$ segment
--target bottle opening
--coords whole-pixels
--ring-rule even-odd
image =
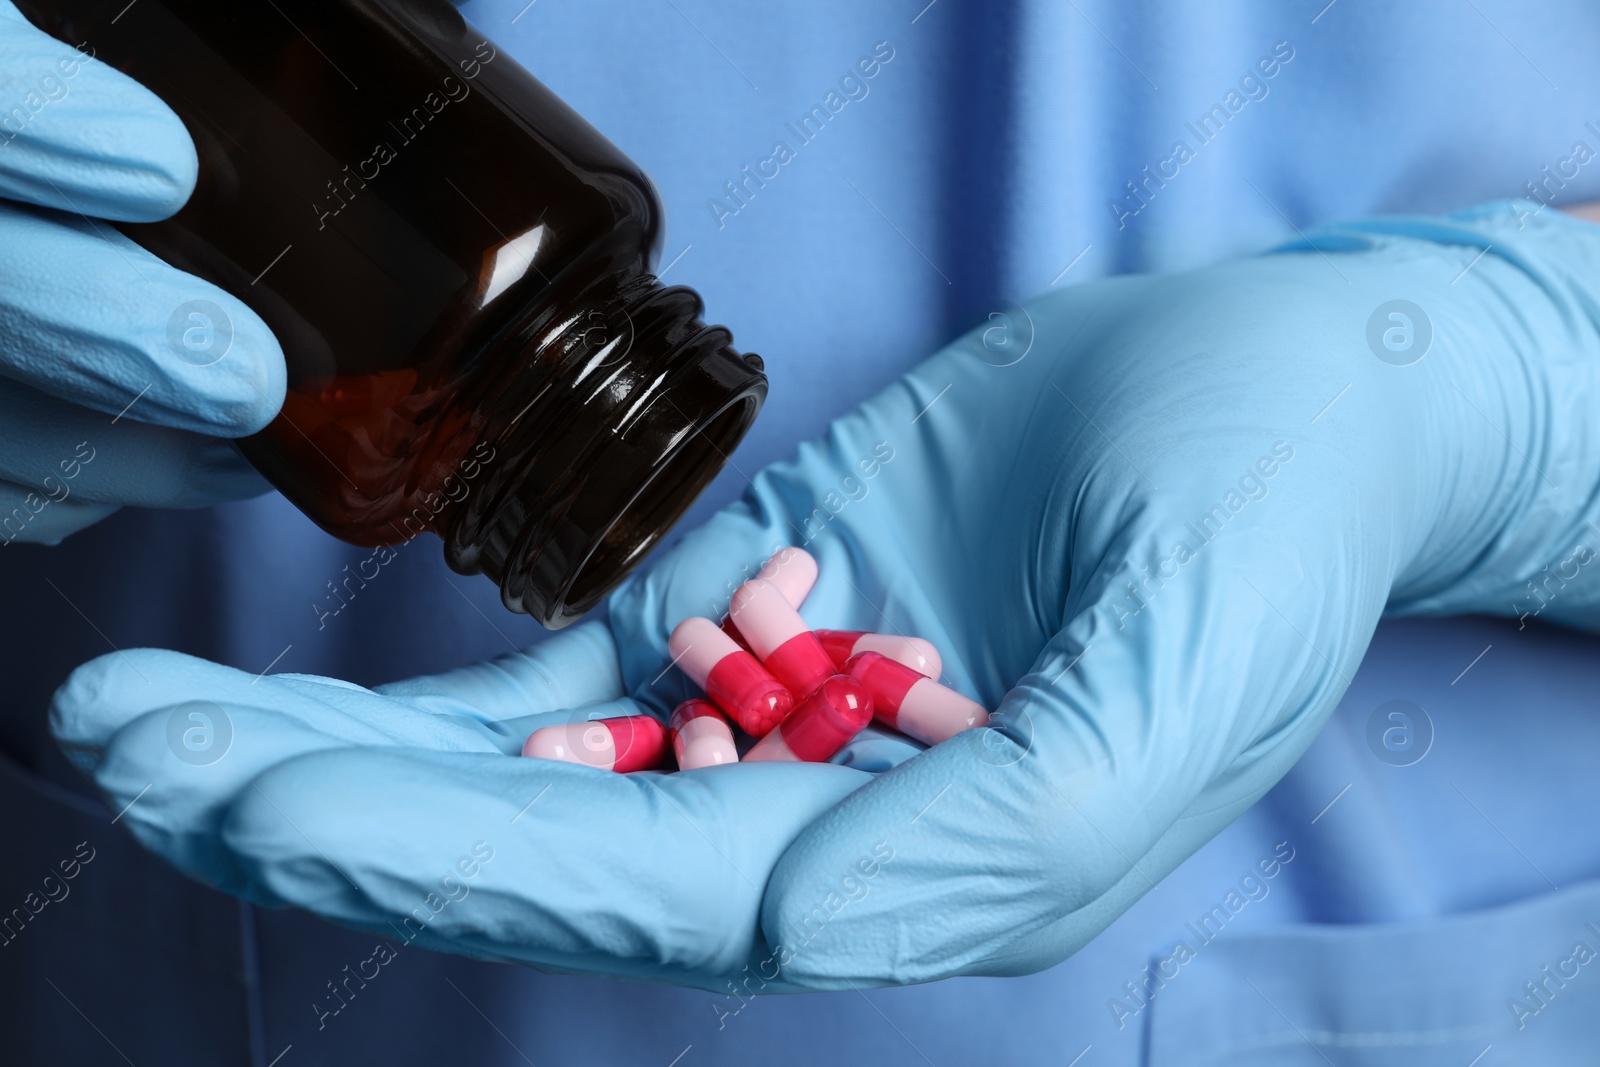
[[[753,423],[768,393],[760,358],[733,350],[728,330],[701,322],[701,299],[686,287],[664,287],[645,274],[624,289],[545,303],[558,328],[536,331],[520,363],[535,370],[525,382],[491,381],[475,394],[489,410],[505,413],[494,441],[497,469],[443,524],[447,561],[461,573],[484,573],[500,584],[502,604],[551,628],[565,627],[594,607],[630,573],[713,480]],[[621,358],[599,367],[584,330],[593,309],[625,308],[631,342]]]
[[[561,598],[561,617],[546,624],[561,626],[592,609],[607,594],[644,558],[714,479],[754,421],[761,403],[756,396],[744,397],[714,417],[710,423],[681,442],[660,464],[657,470],[604,533],[597,547],[579,566],[575,578]]]

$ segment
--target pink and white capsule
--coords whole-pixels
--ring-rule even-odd
[[[741,648],[711,620],[692,616],[678,625],[670,636],[668,646],[674,662],[724,712],[744,731],[756,737],[764,735],[792,712],[795,703],[792,694],[748,651]]]
[[[789,604],[798,610],[815,584],[819,569],[815,558],[802,548],[791,546],[781,549],[765,562],[755,577],[777,586]],[[743,646],[747,644],[731,613],[722,620],[721,629]]]
[[[648,714],[562,724],[536,730],[526,740],[522,750],[522,756],[587,765],[598,769],[623,773],[660,767],[666,750],[666,732],[659,721]]]
[[[730,604],[730,613],[758,659],[792,694],[802,698],[839,671],[815,635],[776,585],[757,578],[744,583],[735,593]]]
[[[691,699],[679,705],[668,720],[675,757],[680,771],[738,762],[738,756],[732,733],[727,721],[712,702],[701,699]]]
[[[794,710],[793,714],[746,753],[744,762],[784,761],[827,762],[869,723],[873,714],[872,700],[864,684],[849,675],[837,675],[826,679]]]
[[[951,689],[921,675],[900,663],[873,652],[865,652],[852,658],[848,665],[848,674],[863,684],[872,697],[874,714],[879,721],[928,745],[936,745],[964,730],[986,724],[989,716],[983,707]]]
[[[875,652],[904,665],[933,680],[938,680],[942,669],[942,660],[935,646],[923,638],[881,634],[866,632],[822,629],[815,631],[824,648],[841,671],[853,656],[866,651]]]

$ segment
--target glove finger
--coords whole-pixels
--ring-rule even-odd
[[[266,904],[281,903],[259,895],[218,839],[226,806],[259,774],[284,760],[312,751],[344,747],[367,738],[349,736],[349,722],[336,722],[327,730],[310,725],[303,716],[231,702],[194,699],[139,715],[116,733],[92,766],[95,780],[121,822],[147,847],[187,874],[208,885]]]
[[[118,730],[89,770],[120,818],[143,844],[192,877],[214,887],[264,904],[279,905],[283,902],[262,893],[219,842],[224,811],[263,771],[310,752],[391,746],[398,742],[393,732],[373,729],[314,698],[303,698],[290,713],[231,701],[193,700],[143,713]],[[569,719],[563,715],[545,715],[516,720],[516,728],[500,737],[469,730],[450,731],[448,741],[455,749],[517,757],[528,732]],[[637,708],[604,706],[595,717],[637,713]],[[379,713],[402,720],[408,710],[393,705]]]
[[[12,382],[0,380],[0,422],[8,442],[0,453],[0,478],[27,487],[56,502],[67,500],[148,507],[192,508],[251,497],[268,491],[270,486],[228,440],[137,422],[129,418],[115,420]]]
[[[825,765],[740,764],[675,775],[616,775],[567,764],[464,753],[421,753],[404,749],[312,753],[279,765],[241,792],[224,825],[223,839],[253,879],[276,897],[340,923],[400,936],[431,948],[567,971],[675,981],[717,989],[764,953],[757,919],[770,868],[800,829],[867,778],[861,772]]]
[[[556,633],[528,649],[436,674],[383,685],[375,691],[433,713],[466,716],[488,722],[617,700],[624,696],[617,644],[604,620],[591,620]]]
[[[50,395],[115,416],[218,437],[242,437],[263,428],[277,412],[284,398],[286,374],[281,348],[264,323],[242,303],[215,286],[173,268],[101,222],[0,203],[0,374]]]
[[[53,499],[48,488],[0,481],[0,547],[14,543],[56,544],[68,536],[105,518],[117,510],[119,505],[64,497]]]
[[[101,656],[77,668],[52,697],[51,729],[66,755],[81,771],[94,774],[117,732],[143,716],[201,700],[223,708],[254,708],[298,719],[312,729],[348,744],[388,744],[488,751],[499,747],[491,732],[475,719],[440,715],[416,709],[353,684],[327,678],[290,674],[259,676],[177,652],[155,649],[131,649]],[[151,745],[152,768],[165,752],[165,745]]]
[[[10,107],[0,117],[0,197],[100,218],[137,222],[154,221],[174,214],[192,193],[198,170],[197,153],[185,126],[164,102],[127,76],[34,28],[10,3],[0,0],[0,100]]]
[[[517,755],[528,732],[571,715],[533,716],[500,724],[418,710],[350,684],[293,674],[261,678],[174,652],[131,650],[102,657],[79,669],[58,692],[52,706],[52,727],[69,760],[96,779],[113,809],[145,845],[196,878],[228,891],[246,893],[246,881],[217,845],[222,811],[257,775],[292,757],[324,749],[402,745],[440,750]],[[598,705],[582,716],[638,713],[632,705]]]
[[[1115,547],[1091,576],[1064,626],[998,707],[988,728],[966,732],[889,771],[818,820],[780,862],[762,919],[770,941],[801,936],[804,949],[785,973],[790,980],[824,988],[926,981],[956,973],[1017,974],[1053,965],[1077,948],[1271,786],[1304,749],[1347,685],[1381,612],[1381,594],[1337,612],[1324,611],[1327,603],[1352,604],[1347,590],[1329,587],[1335,568],[1302,566],[1294,539],[1246,516],[1229,527],[1227,542],[1206,547],[1136,616],[1125,599],[1123,560],[1161,559],[1171,552],[1170,538],[1139,535]],[[839,871],[875,850],[890,857],[872,895],[818,926],[817,901]]]

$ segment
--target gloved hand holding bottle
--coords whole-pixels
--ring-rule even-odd
[[[198,162],[189,135],[168,107],[131,79],[34,29],[8,0],[0,0],[0,542],[55,542],[124,505],[194,507],[260,494],[268,487],[226,439],[253,433],[272,419],[283,399],[285,370],[277,342],[253,312],[217,287],[175,270],[116,232],[109,221],[151,221],[177,212],[194,187]]]
[[[1012,315],[1006,346],[982,331],[957,341],[754,480],[746,497],[685,537],[610,598],[608,618],[581,624],[513,657],[368,690],[329,678],[251,675],[170,652],[132,651],[83,666],[57,694],[52,723],[65,749],[101,786],[134,834],[195,877],[255,901],[300,906],[339,922],[389,933],[412,914],[427,946],[556,969],[772,992],[1032,972],[1067,957],[1267,791],[1303,752],[1339,701],[1383,613],[1504,612],[1595,527],[1600,444],[1592,431],[1600,378],[1600,229],[1549,213],[1526,220],[1497,203],[1444,219],[1383,219],[1329,228],[1279,252],[1176,275],[1117,278],[1056,291]],[[926,751],[878,731],[857,739],[834,766],[750,764],[672,775],[620,775],[512,755],[539,724],[668,709],[684,692],[668,664],[667,635],[683,617],[716,613],[739,581],[780,545],[804,543],[821,564],[803,615],[813,626],[921,634],[944,653],[944,680],[991,709],[991,724]],[[194,700],[223,711],[232,729],[230,750],[206,767],[173,758],[168,723]],[[1598,599],[1574,582],[1543,615],[1593,625]],[[493,853],[467,877],[451,865],[478,842]]]

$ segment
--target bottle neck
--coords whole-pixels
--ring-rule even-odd
[[[592,608],[637,565],[719,472],[756,417],[768,390],[760,359],[734,351],[728,330],[703,323],[701,298],[687,286],[666,287],[642,270],[622,277],[604,275],[547,292],[524,323],[506,332],[482,353],[474,406],[491,450],[482,480],[438,521],[449,564],[460,573],[483,573],[497,581],[507,608],[528,613],[550,628],[565,626]]]

